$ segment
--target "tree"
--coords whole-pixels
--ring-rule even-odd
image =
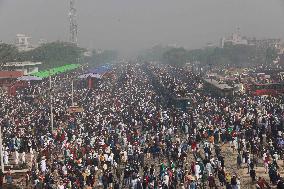
[[[275,48],[272,48],[270,47],[266,49],[266,63],[270,64],[274,62],[273,61],[277,58],[277,52]]]
[[[16,60],[20,59],[20,55],[16,47],[12,45],[3,43],[0,43],[0,64],[4,64],[8,62],[16,61]]]
[[[45,44],[33,50],[29,51],[23,53],[22,57],[26,60],[38,62],[37,61],[43,62],[43,63],[41,68],[48,69],[46,68],[51,68],[61,66],[68,64],[70,64],[79,63],[79,59],[81,58],[84,51],[84,49],[77,46],[71,43],[63,42],[61,42],[57,41],[59,42],[54,42]]]
[[[181,65],[187,62],[193,62],[197,61],[204,65],[209,65],[214,67],[219,66],[223,66],[228,67],[226,66],[243,67],[254,66],[264,64],[271,64],[277,56],[277,52],[275,48],[259,48],[255,46],[241,45],[227,45],[223,48],[217,48],[219,47],[211,48],[197,49],[188,51],[182,48],[172,49],[164,53],[163,58],[165,63],[170,64],[174,64]]]
[[[117,59],[118,55],[119,54],[115,51],[111,50],[105,50],[101,52],[97,52],[95,49],[92,53],[92,55],[88,61],[90,62],[88,63],[95,65],[99,65],[109,63]]]
[[[78,63],[78,60],[83,56],[84,49],[77,46],[71,43],[63,42],[57,42],[47,43],[32,50],[24,52],[19,52],[15,46],[8,44],[0,43],[0,63],[5,64],[3,63],[18,61],[27,61],[42,62],[41,69],[45,69],[50,68],[61,66],[68,64]]]
[[[174,48],[164,53],[163,58],[164,62],[171,65],[182,65],[186,63],[187,59],[187,51],[183,48]]]
[[[145,61],[162,61],[163,59],[163,57],[164,53],[165,53],[170,50],[174,48],[169,46],[156,45],[151,48],[143,51],[144,52],[141,52],[139,56],[140,58],[141,59]]]

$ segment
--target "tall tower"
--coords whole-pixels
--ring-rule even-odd
[[[70,0],[70,9],[69,13],[70,27],[70,34],[69,38],[70,42],[76,44],[77,46],[78,42],[78,27],[76,18],[77,16],[77,12],[75,6],[75,0]]]

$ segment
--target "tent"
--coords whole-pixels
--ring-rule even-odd
[[[94,78],[101,79],[102,76],[100,74],[88,73],[86,74],[80,75],[79,78],[83,79],[88,78],[91,77],[89,78]]]
[[[38,81],[42,80],[42,78],[34,76],[21,76],[23,77],[18,77],[17,80],[22,81]]]
[[[76,69],[76,68],[80,67],[80,64],[70,64],[66,65],[63,66],[59,67],[58,67],[43,71],[32,74],[30,75],[35,76],[42,78],[46,78],[50,76],[56,75],[62,73],[72,70]]]
[[[108,72],[112,71],[112,69],[110,65],[105,65],[103,66],[102,66],[94,68],[89,69],[89,72],[92,73],[103,75]]]

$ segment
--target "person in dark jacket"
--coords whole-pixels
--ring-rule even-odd
[[[277,189],[283,189],[284,187],[284,182],[282,178],[279,180],[278,179],[277,185]]]
[[[114,189],[120,189],[119,183],[116,181],[114,183]]]
[[[218,178],[221,186],[225,185],[225,183],[226,183],[224,170],[221,170],[221,168],[218,172]]]
[[[252,182],[256,181],[256,173],[254,169],[250,170],[250,177],[252,178]]]
[[[238,154],[237,159],[237,168],[240,169],[241,168],[242,160],[241,154]]]
[[[0,188],[4,187],[3,186],[4,172],[3,174],[2,170],[0,170]]]
[[[108,187],[108,177],[105,173],[102,177],[102,182],[104,189],[107,189]]]
[[[231,185],[233,189],[236,189],[237,187],[237,180],[236,175],[233,175],[232,179],[231,177]]]

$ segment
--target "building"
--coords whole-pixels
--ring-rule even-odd
[[[17,34],[16,37],[15,45],[18,49],[20,51],[28,51],[34,49],[34,48],[31,44],[31,37],[27,36],[24,34]]]
[[[215,95],[225,97],[230,97],[234,95],[234,88],[225,83],[221,83],[216,80],[212,79],[204,79],[203,81],[204,87],[206,90]]]
[[[279,55],[279,62],[277,62],[281,65],[284,65],[284,54],[280,54],[282,55]]]
[[[39,45],[40,46],[41,46],[48,43],[48,40],[41,38],[38,43]]]
[[[24,74],[23,72],[19,71],[0,71],[0,79],[1,81],[5,80],[16,79],[19,77],[23,76]]]
[[[258,39],[252,38],[254,39],[249,39],[248,42],[249,45],[254,45],[258,48],[262,48],[265,49],[270,48],[274,48],[280,50],[281,48],[281,39]]]
[[[281,39],[274,38],[266,39],[247,38],[241,35],[240,33],[240,29],[238,27],[237,31],[230,36],[228,37],[222,37],[220,41],[220,47],[223,48],[227,45],[250,45],[255,46],[258,48],[262,48],[266,49],[270,47],[270,48],[274,48],[279,50],[280,52],[281,48]]]
[[[88,50],[83,53],[85,57],[91,57],[93,54],[94,53],[90,50]]]
[[[208,42],[206,45],[207,48],[215,48],[216,47],[212,42]]]
[[[220,47],[223,48],[224,48],[225,45],[248,45],[248,40],[244,37],[242,36],[238,33],[233,33],[230,37],[226,38],[225,37],[221,38]]]
[[[19,71],[0,71],[0,89],[4,91],[8,92],[8,94],[13,95],[16,93],[16,88],[23,84],[21,83],[17,83],[17,78],[23,76],[23,72]]]
[[[280,46],[279,50],[279,54],[284,54],[284,44],[283,42]]]
[[[13,71],[18,71],[23,72],[24,75],[30,75],[30,74],[38,72],[39,68],[39,65],[43,64],[40,62],[31,62],[27,61],[25,62],[11,62],[7,63],[2,67],[6,70]]]

